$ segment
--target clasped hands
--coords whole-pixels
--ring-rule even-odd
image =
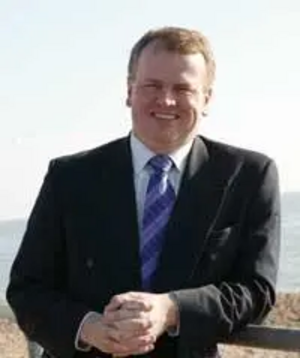
[[[94,320],[87,321],[83,326],[81,334],[82,341],[90,345],[95,347],[101,351],[119,357],[142,354],[149,352],[154,349],[157,338],[170,328],[177,326],[178,322],[178,311],[177,306],[170,298],[168,294],[156,294],[140,292],[130,292],[114,296],[104,310],[103,315]]]

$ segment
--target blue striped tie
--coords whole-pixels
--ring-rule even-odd
[[[141,231],[141,246],[140,251],[142,267],[142,276],[143,288],[147,291],[151,290],[151,283],[157,266],[157,262],[160,254],[163,242],[165,230],[176,198],[174,190],[168,178],[168,173],[172,167],[173,164],[172,159],[165,155],[157,155],[149,160],[148,164],[152,170],[147,189],[144,205],[144,210]]]

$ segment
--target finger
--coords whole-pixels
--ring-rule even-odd
[[[153,334],[149,332],[145,335],[139,335],[137,336],[124,338],[119,342],[118,343],[129,348],[133,348],[132,349],[143,346],[156,343],[155,342],[155,338]]]
[[[128,345],[128,342],[140,342],[142,343],[147,341],[148,342],[154,342],[154,338],[152,332],[149,330],[121,330],[114,327],[113,328],[108,329],[107,334],[110,340],[124,345],[124,346]]]
[[[123,308],[116,311],[106,312],[105,312],[103,316],[103,322],[110,324],[120,321],[125,320],[142,318],[143,317],[143,313],[137,310],[131,310],[123,309]]]
[[[144,301],[141,300],[137,301],[128,301],[124,303],[123,302],[122,308],[124,308],[128,310],[135,310],[146,311],[150,311],[153,307],[153,306],[150,302],[143,300]]]
[[[124,339],[118,342],[111,335],[106,342],[106,347],[105,351],[114,355],[121,355],[123,356],[135,354],[135,353],[140,354],[145,351],[145,352],[153,346],[155,342],[154,336],[149,334],[146,336],[142,336],[128,339]],[[110,334],[112,333],[110,329]]]
[[[113,355],[121,355],[119,354],[125,355],[129,355],[140,354],[145,353],[153,349],[154,349],[154,345],[155,341],[153,337],[148,336],[146,337],[141,337],[138,339],[126,340],[126,348],[127,346],[126,352],[119,352],[115,351]]]
[[[117,341],[121,343],[125,344],[130,340],[138,340],[142,338],[140,337],[149,337],[149,342],[154,340],[152,331],[150,329],[146,329],[134,330],[135,329],[129,330],[120,330],[116,329],[112,334],[111,336]]]
[[[129,292],[125,293],[113,296],[107,306],[105,307],[104,311],[110,311],[119,309],[121,306],[127,302],[136,301],[144,301],[146,297],[148,297],[145,293],[139,292]]]
[[[114,311],[120,309],[122,305],[123,300],[122,299],[120,296],[120,295],[116,296],[113,296],[109,303],[105,306],[104,311],[104,315],[107,312]]]
[[[122,344],[125,346],[124,341],[124,333],[126,332],[123,332],[114,327],[111,327],[107,332],[107,334],[109,338],[110,341]]]
[[[120,331],[127,332],[136,332],[139,334],[145,332],[152,327],[152,323],[148,318],[144,317],[145,318],[135,318],[126,320],[116,321],[112,323],[113,327]]]
[[[139,352],[140,346],[144,347],[146,345],[153,344],[154,340],[152,336],[148,333],[146,337],[145,336],[131,337],[129,339],[125,339],[123,336],[128,333],[125,331],[117,330],[116,328],[102,324],[104,326],[100,329],[102,333],[95,336],[93,341],[93,345],[97,348],[106,353],[113,354],[117,353],[124,355],[128,355],[132,352]]]
[[[150,342],[154,341],[153,335],[151,329],[148,329],[146,323],[136,322],[135,321],[127,322],[125,323],[123,320],[123,324],[117,324],[111,325],[109,329],[107,330],[107,334],[111,340],[127,345],[129,340],[141,341],[142,342],[145,337]]]

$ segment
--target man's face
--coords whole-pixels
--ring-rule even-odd
[[[205,92],[206,80],[206,66],[204,58],[201,54],[182,55],[174,53],[149,45],[142,53],[138,61],[134,79],[128,81],[128,92],[127,105],[131,107],[133,132],[143,143],[156,153],[167,153],[176,149],[196,136],[198,129],[198,123],[210,99],[210,93]]]

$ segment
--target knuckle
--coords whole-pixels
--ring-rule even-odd
[[[114,296],[113,296],[111,301],[114,303],[118,303],[120,300],[120,295],[116,295]]]
[[[147,328],[152,326],[152,322],[150,318],[148,316],[145,321],[146,322],[146,326]]]
[[[144,319],[139,322],[139,329],[144,330],[148,328],[150,324],[150,323],[149,319],[144,318]]]

